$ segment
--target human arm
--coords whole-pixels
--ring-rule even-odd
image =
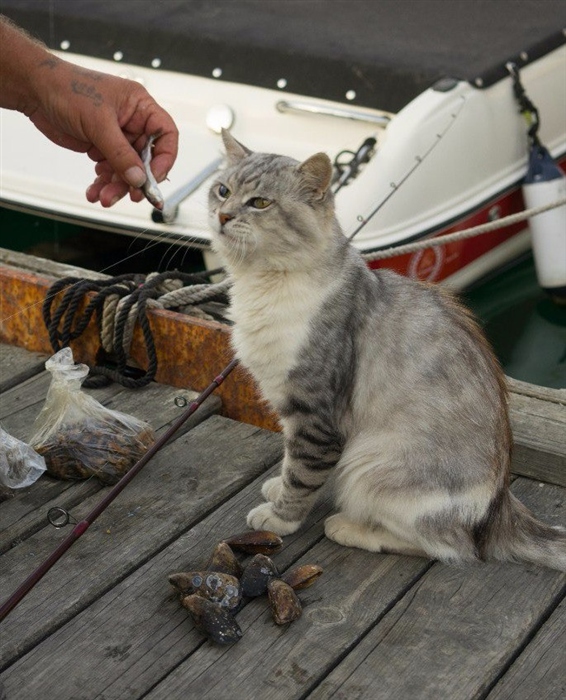
[[[164,180],[176,159],[178,144],[178,131],[170,115],[159,106],[143,86],[134,81],[86,69],[60,59],[0,14],[0,107],[17,110],[25,114],[40,131],[56,144],[74,151],[86,153],[95,163],[96,180],[87,188],[86,197],[91,202],[100,202],[105,208],[112,205],[130,191],[133,201],[139,201],[144,197],[140,189],[146,178],[139,152],[152,134],[160,134],[154,145],[151,167],[158,182]]]

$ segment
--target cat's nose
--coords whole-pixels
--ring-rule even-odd
[[[221,225],[225,225],[228,222],[234,218],[232,215],[226,213],[220,212],[218,216],[219,216],[219,220]]]

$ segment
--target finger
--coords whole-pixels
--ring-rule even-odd
[[[178,131],[171,119],[172,128],[168,131],[162,131],[162,135],[156,140],[153,150],[151,165],[152,172],[159,183],[166,178],[176,159],[178,152]],[[165,116],[170,119],[168,115]]]
[[[110,168],[122,178],[125,182],[134,187],[140,187],[146,182],[146,176],[141,158],[131,145],[116,122],[112,121],[110,123],[106,122],[104,131],[93,136],[93,142],[96,148],[105,158]]]
[[[146,199],[145,195],[143,192],[143,190],[139,189],[130,188],[130,198],[132,202],[138,203]]]
[[[87,188],[86,192],[86,196],[87,200],[91,203],[95,203],[99,201],[100,192],[102,188],[107,182],[106,178],[101,177],[97,177],[91,185]]]
[[[129,188],[128,184],[122,181],[115,182],[112,182],[103,186],[100,191],[99,196],[99,200],[101,205],[106,208],[113,206],[127,194],[130,188]]]

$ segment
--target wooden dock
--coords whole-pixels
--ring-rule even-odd
[[[426,699],[555,700],[566,697],[566,574],[531,566],[491,564],[457,568],[419,558],[369,553],[336,545],[323,536],[323,522],[331,509],[323,498],[300,533],[285,538],[285,548],[272,558],[282,572],[298,563],[319,564],[325,572],[312,587],[299,592],[304,615],[283,628],[274,624],[265,598],[253,599],[236,615],[244,636],[233,646],[218,646],[202,638],[168,582],[168,573],[202,568],[216,542],[245,529],[245,515],[260,499],[261,481],[277,472],[282,454],[281,434],[229,416],[220,398],[213,396],[154,458],[0,625],[0,699],[5,700],[192,700],[231,700],[256,696],[271,699]],[[511,410],[515,443],[513,491],[545,522],[566,525],[566,393],[511,381]],[[79,522],[109,490],[97,481],[67,482],[44,476],[29,489],[11,492],[0,504],[0,598],[4,601],[70,532],[47,523],[47,510],[60,505]],[[27,441],[50,380],[42,366],[47,354],[0,343],[0,424],[13,435]],[[150,421],[159,435],[181,414],[176,397],[193,398],[189,390],[155,382],[143,389],[127,390],[117,385],[88,391],[105,405]],[[209,367],[210,378],[220,367]]]

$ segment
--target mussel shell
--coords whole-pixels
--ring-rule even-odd
[[[196,594],[220,605],[230,610],[237,608],[241,602],[240,583],[236,577],[224,573],[212,571],[192,571],[169,575],[169,582],[183,594]]]
[[[293,588],[280,579],[272,579],[269,583],[267,588],[270,606],[273,618],[276,624],[283,625],[298,619],[302,613],[302,606]]]
[[[226,542],[220,542],[214,549],[205,568],[206,570],[224,573],[240,578],[242,572],[242,567],[231,547]]]
[[[241,594],[245,597],[255,597],[266,593],[269,581],[280,576],[276,566],[270,558],[263,554],[256,554],[248,563],[244,568],[240,581],[240,586]]]
[[[195,594],[184,596],[181,601],[183,606],[188,610],[193,620],[195,627],[201,631],[210,640],[223,645],[235,643],[242,637],[242,631],[232,614],[225,608],[221,605]]]
[[[271,554],[276,553],[282,549],[283,545],[283,540],[276,533],[269,531],[248,531],[233,536],[223,541],[233,549],[250,554]]]
[[[305,564],[307,565],[298,566],[284,573],[280,578],[295,590],[298,590],[306,588],[310,586],[322,575],[323,571],[322,566]]]

